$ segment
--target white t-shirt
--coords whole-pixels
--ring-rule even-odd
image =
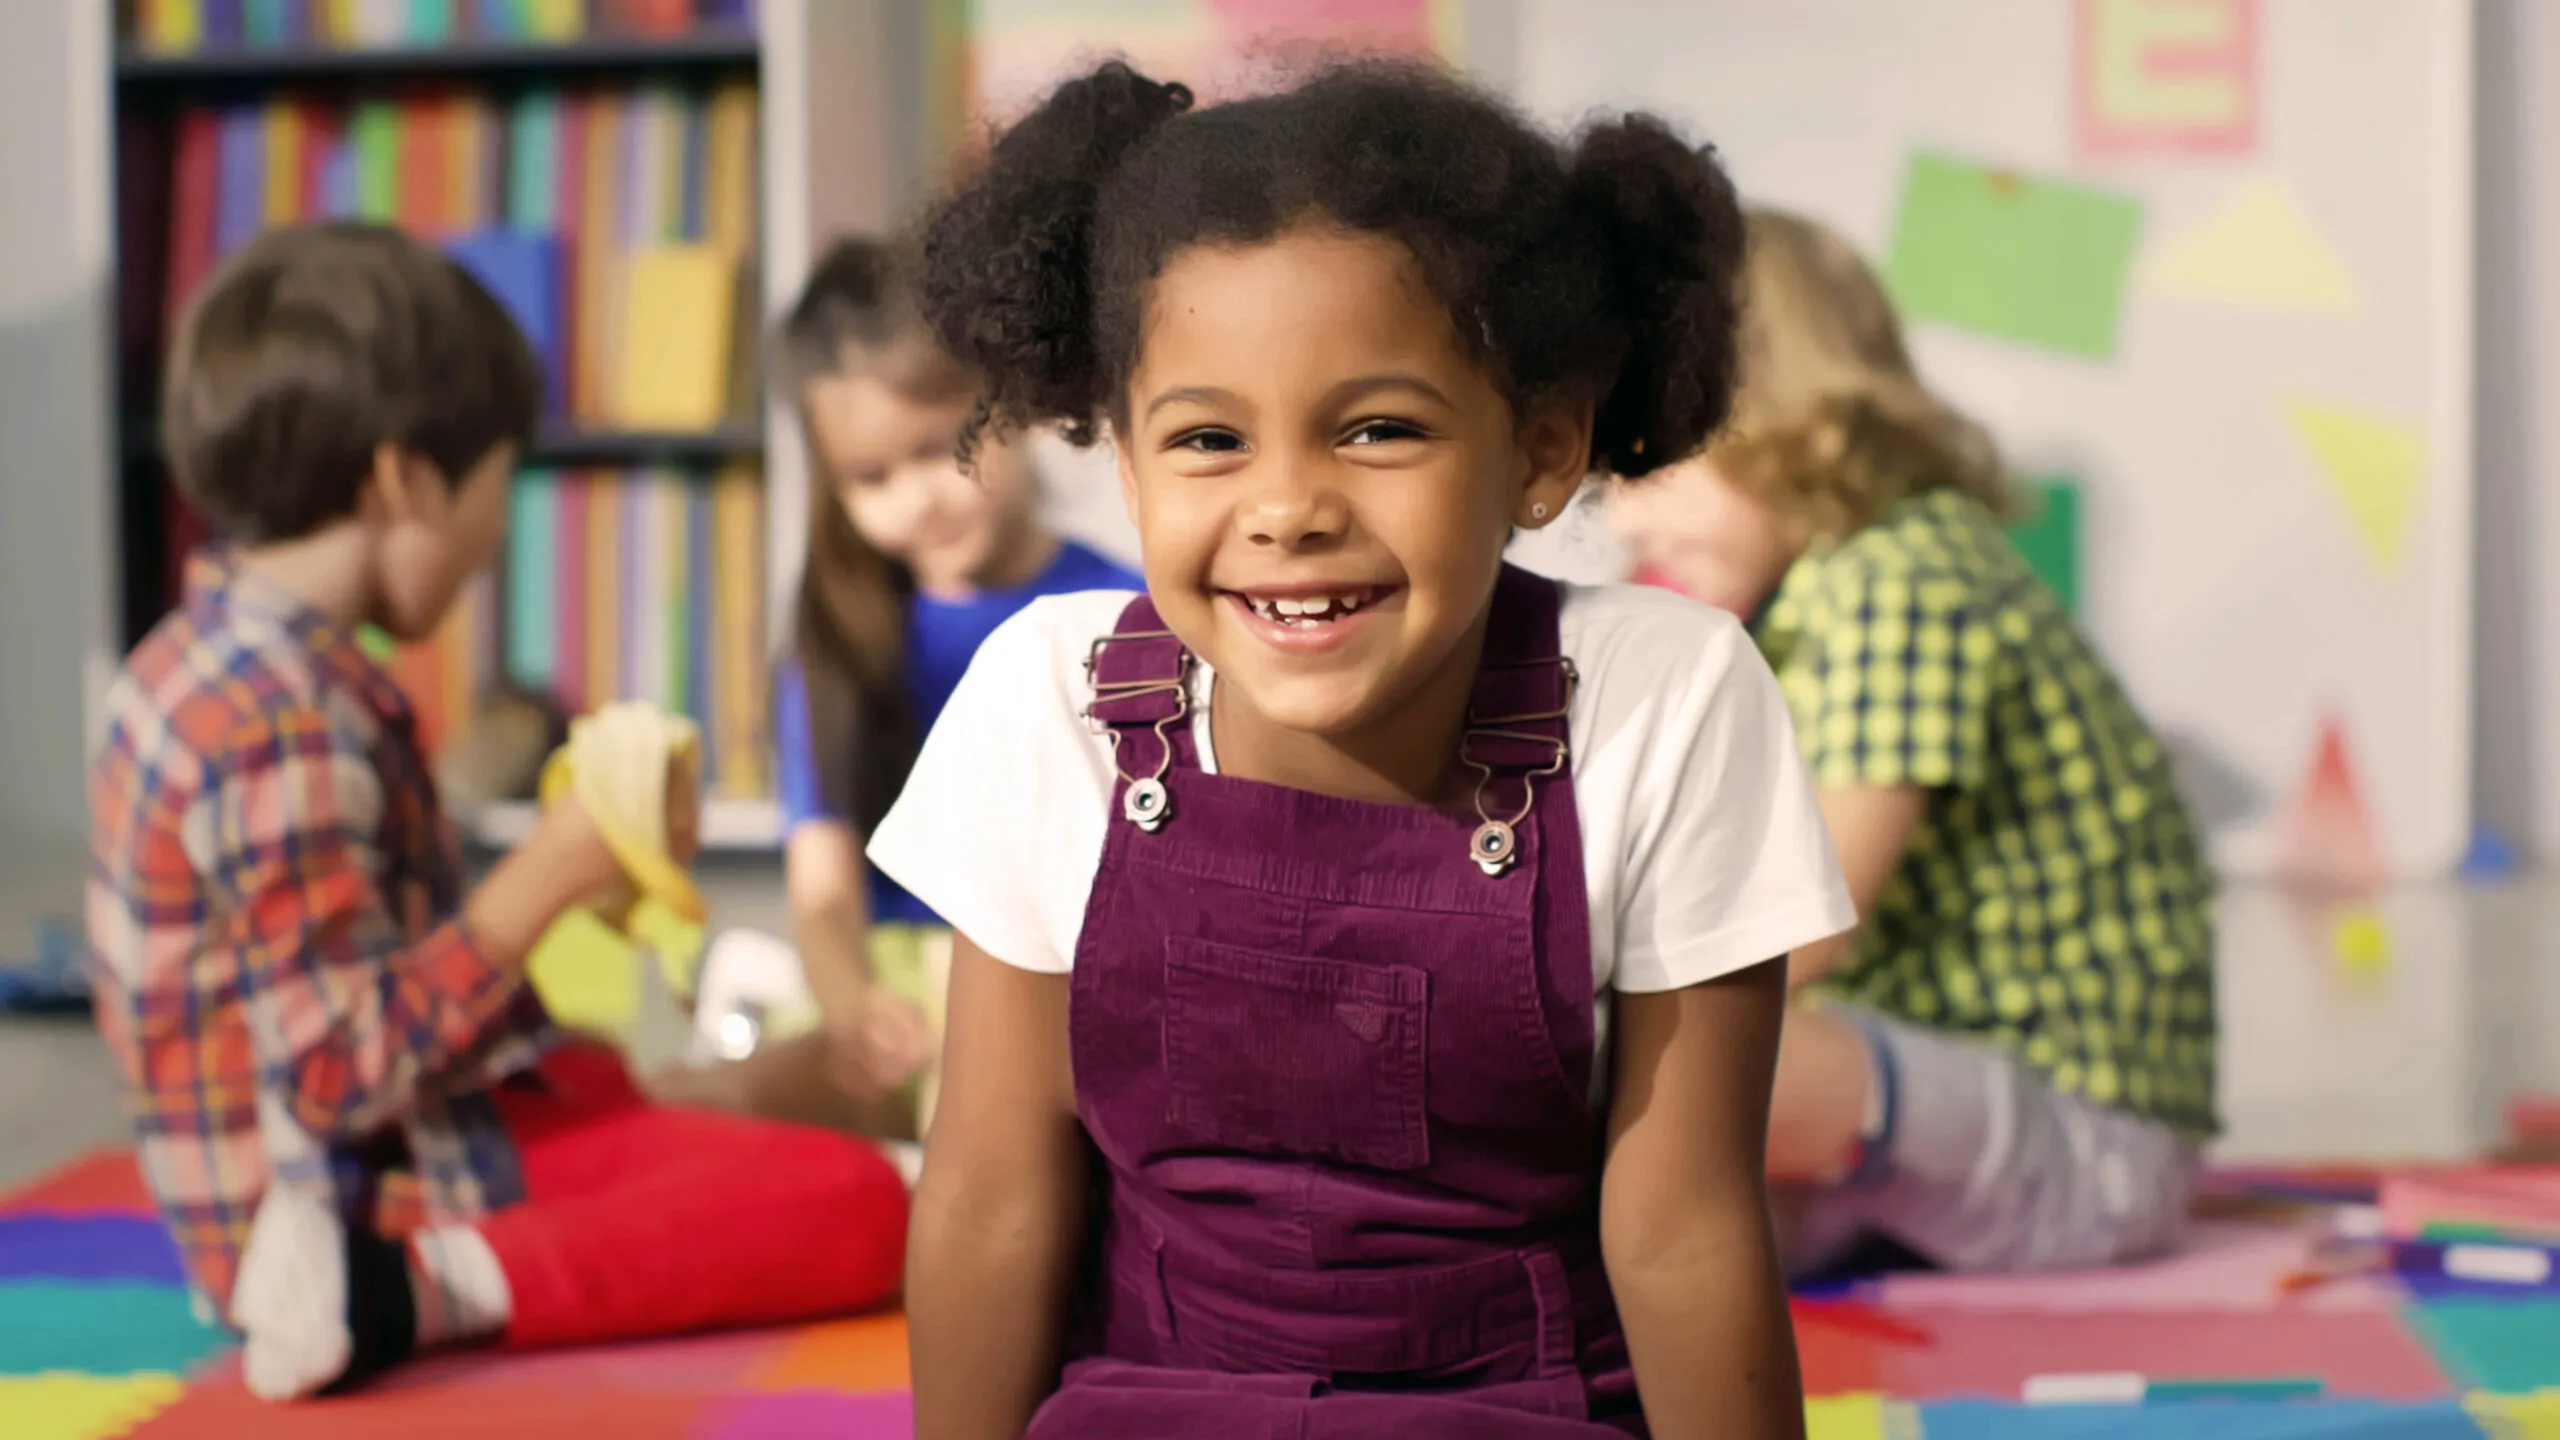
[[[1581,676],[1567,717],[1590,907],[1595,996],[1684,989],[1853,928],[1856,917],[1804,770],[1784,699],[1767,665],[1734,617],[1655,588],[1565,586],[1559,622],[1561,646]],[[1033,973],[1069,972],[1106,835],[1116,773],[1110,745],[1080,714],[1090,699],[1084,665],[1092,640],[1112,630],[1132,593],[1096,592],[1036,599],[984,642],[924,744],[904,791],[867,846],[871,861],[993,957]],[[1199,665],[1195,731],[1203,769],[1216,770],[1208,722],[1212,677]],[[1596,1007],[1605,1042],[1608,1005]]]

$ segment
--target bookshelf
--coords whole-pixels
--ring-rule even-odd
[[[117,134],[144,126],[171,130],[185,112],[406,105],[412,98],[463,95],[501,109],[531,94],[714,95],[719,87],[753,86],[752,234],[739,272],[754,288],[734,297],[731,347],[755,346],[767,322],[795,293],[819,244],[838,231],[884,229],[914,198],[922,164],[924,6],[912,0],[763,0],[749,8],[753,23],[703,22],[678,35],[592,35],[560,40],[455,38],[345,48],[297,43],[156,52],[108,40],[104,105]],[[761,574],[740,600],[753,614],[751,728],[765,732],[764,683],[805,545],[806,465],[791,418],[747,385],[731,384],[721,416],[635,422],[585,405],[548,417],[523,459],[528,472],[571,485],[612,476],[665,497],[649,531],[596,536],[593,546],[629,558],[634,533],[647,534],[643,552],[662,554],[670,536],[681,560],[708,493],[727,495],[752,471],[756,495],[749,543]],[[168,492],[152,411],[162,330],[136,318],[133,290],[143,270],[169,261],[122,245],[114,256],[122,335],[101,428],[107,438],[117,645],[129,644],[174,602],[172,550],[190,522]],[[753,794],[716,791],[705,801],[705,844],[718,850],[769,850],[778,843],[782,817],[764,782]],[[468,694],[514,667],[508,579],[483,587],[476,624],[494,656],[467,673],[445,666],[446,694]],[[519,803],[456,818],[473,841],[496,848],[522,839],[533,813]],[[692,642],[694,703],[708,705],[704,641]],[[127,146],[113,145],[118,194],[132,194]],[[613,696],[592,687],[563,697],[579,708]],[[682,669],[688,643],[677,635],[669,665]],[[624,643],[635,652],[664,653],[655,639]],[[642,583],[625,578],[622,595],[651,594]],[[522,163],[504,137],[490,143]],[[688,168],[681,184],[708,184]],[[173,161],[160,184],[177,183]]]
[[[250,47],[180,54],[154,54],[126,48],[115,60],[116,83],[128,98],[144,92],[193,96],[259,91],[283,84],[312,87],[356,87],[378,83],[439,80],[478,84],[508,76],[549,79],[581,74],[616,77],[644,74],[754,72],[761,60],[755,29],[733,24],[706,24],[679,38],[609,37],[552,42],[461,39],[437,43],[359,48],[302,44]]]

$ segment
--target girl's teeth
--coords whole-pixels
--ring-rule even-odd
[[[1253,599],[1249,603],[1261,618],[1283,623],[1306,624],[1322,623],[1342,617],[1358,609],[1362,601],[1360,596],[1343,595],[1303,598]]]

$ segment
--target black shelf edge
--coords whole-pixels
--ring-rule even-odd
[[[759,456],[765,447],[762,427],[751,423],[722,425],[702,430],[659,431],[544,423],[522,455],[520,465],[562,467],[715,462]],[[161,458],[158,426],[147,418],[128,417],[119,436],[125,464]]]
[[[459,40],[432,44],[359,48],[304,45],[237,47],[177,54],[156,54],[129,49],[119,52],[114,69],[120,88],[167,89],[293,82],[456,79],[484,80],[504,75],[528,79],[667,70],[724,71],[752,68],[758,60],[758,42],[752,28],[714,25],[674,38],[600,37],[563,42]]]
[[[543,426],[523,456],[521,464],[570,466],[660,462],[715,461],[749,457],[761,454],[765,444],[760,426],[744,423],[697,431],[651,431]]]

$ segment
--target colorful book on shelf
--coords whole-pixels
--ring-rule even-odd
[[[686,549],[686,710],[703,730],[704,783],[709,787],[720,783],[720,736],[717,707],[712,698],[718,694],[719,678],[714,670],[716,647],[713,642],[714,546],[713,488],[698,481],[686,487],[683,532]]]
[[[584,517],[586,528],[586,682],[590,707],[623,697],[621,625],[624,601],[621,577],[624,487],[608,472],[591,472]]]
[[[199,109],[186,112],[178,119],[174,152],[167,261],[167,282],[164,288],[167,333],[174,335],[178,316],[198,285],[211,270],[217,255],[216,220],[222,177],[221,117],[216,111]]]
[[[538,231],[490,229],[449,242],[446,249],[504,304],[526,337],[542,367],[546,412],[552,411],[563,382],[562,354],[557,327],[559,317],[558,290],[561,283],[558,248],[551,236]]]
[[[269,223],[265,214],[266,192],[264,172],[267,152],[264,117],[260,108],[243,106],[228,109],[222,113],[218,151],[219,177],[214,224],[217,253],[227,253],[254,236]]]
[[[762,565],[758,563],[765,549],[764,485],[758,468],[737,465],[723,471],[714,483],[715,594],[713,598],[715,662],[719,669],[719,717],[721,794],[754,799],[771,793],[764,763],[767,730]]]
[[[535,40],[560,41],[576,39],[585,32],[584,0],[524,0],[526,33]]]
[[[686,430],[717,426],[728,407],[735,278],[730,256],[707,243],[657,244],[634,251],[628,262],[623,347],[618,366],[621,381],[615,418],[635,428]]]
[[[554,692],[557,677],[558,589],[552,572],[559,545],[561,477],[546,469],[527,469],[516,477],[511,492],[504,593],[504,671],[510,682],[538,692]]]
[[[137,38],[145,51],[164,54],[182,54],[198,50],[203,42],[203,11],[201,0],[140,0],[136,11]]]
[[[563,703],[572,713],[583,713],[599,701],[589,696],[587,658],[586,515],[593,482],[587,471],[563,472],[559,484],[554,555],[555,565],[550,583],[554,598],[553,688]]]

